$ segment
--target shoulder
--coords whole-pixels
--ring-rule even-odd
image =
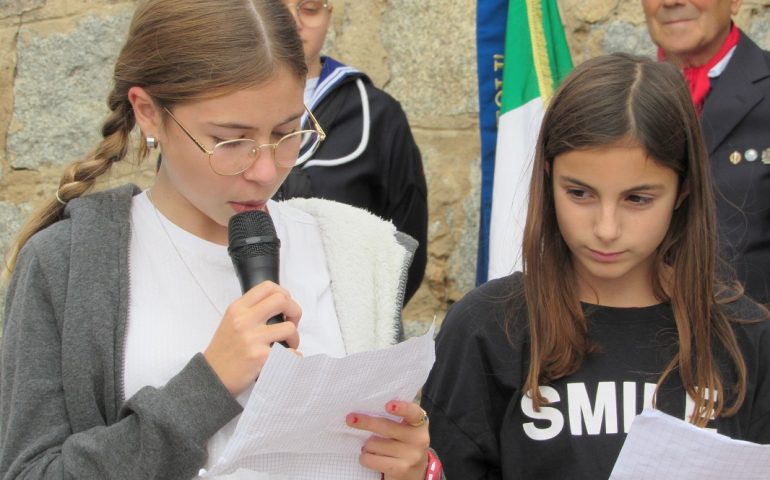
[[[381,116],[393,122],[393,118],[406,122],[407,118],[406,114],[400,102],[387,92],[377,87],[370,82],[364,82],[366,87],[366,91],[369,98],[369,102],[373,117],[377,118]]]
[[[136,186],[128,184],[116,188],[97,192],[73,199],[67,203],[59,220],[33,235],[29,241],[38,246],[44,246],[52,243],[68,242],[73,228],[77,228],[79,224],[98,225],[102,222],[110,221],[114,219],[123,218],[127,219],[131,204],[131,197],[140,191]]]
[[[97,235],[87,236],[88,232],[104,232],[107,225],[127,222],[131,204],[131,197],[140,191],[133,185],[125,185],[120,187],[94,193],[71,200],[65,208],[61,219],[38,232],[31,237],[20,253],[20,263],[25,258],[34,256],[45,271],[64,271],[70,255],[74,238],[81,242],[86,238],[91,238],[95,241],[103,241],[103,236]]]
[[[376,86],[370,77],[363,72],[353,69],[353,71],[347,73],[344,79],[342,80],[333,87],[338,94],[346,94],[350,95],[356,92],[354,96],[363,98],[365,96],[373,117],[397,115],[405,117],[404,111],[400,103],[390,94],[384,90]],[[337,70],[340,69],[338,65]]]
[[[466,310],[470,308],[474,308],[483,307],[495,310],[501,308],[510,302],[513,297],[523,292],[523,275],[517,272],[515,274],[492,280],[485,283],[467,293],[464,297],[453,306],[453,309]]]
[[[526,326],[526,310],[523,300],[523,277],[520,272],[512,275],[489,281],[473,290],[467,294],[450,308],[441,327],[442,335],[449,337],[464,338],[475,335],[490,336],[495,337],[502,331],[511,331],[511,326],[514,331],[523,331]]]
[[[753,39],[748,36],[745,32],[741,31],[741,33],[738,45],[738,51],[752,51],[757,53],[761,53],[769,62],[770,60],[770,51],[765,50],[760,47]]]
[[[745,33],[741,32],[741,36],[733,57],[728,65],[727,69],[737,69],[743,72],[747,80],[755,83],[770,77],[770,51],[764,50],[749,37]]]
[[[747,296],[743,295],[738,298],[720,305],[722,312],[728,319],[731,323],[738,339],[745,346],[752,345],[754,346],[749,348],[766,349],[770,349],[770,314],[768,310]]]
[[[383,89],[377,87],[366,73],[359,70],[354,67],[343,64],[331,57],[323,56],[325,72],[322,72],[322,77],[325,81],[333,83],[333,90],[340,92],[346,92],[363,88],[365,94],[368,98],[370,106],[373,110],[382,111],[386,113],[399,113],[405,116],[402,106],[396,99]]]
[[[93,193],[71,200],[64,209],[64,218],[70,218],[77,223],[89,224],[107,222],[121,222],[127,220],[130,212],[132,197],[141,192],[138,187],[132,184],[126,184],[118,187]]]
[[[72,223],[69,219],[63,219],[34,234],[26,243],[19,253],[8,290],[8,299],[11,300],[14,295],[31,296],[34,289],[53,289],[57,291],[63,290],[69,268],[72,239],[71,231]]]
[[[72,221],[68,218],[64,218],[39,231],[29,238],[19,253],[7,290],[5,334],[20,327],[10,327],[11,324],[27,317],[22,312],[29,312],[39,321],[43,305],[62,306],[69,275],[72,246]]]
[[[770,320],[770,316],[768,310],[746,295],[741,295],[733,299],[725,300],[718,305],[724,315],[730,320],[742,322],[744,321],[753,322],[764,320]]]
[[[742,409],[751,412],[752,424],[751,431],[760,432],[760,437],[766,439],[760,443],[770,442],[767,428],[770,424],[770,405],[766,402],[770,397],[770,316],[767,310],[749,298],[742,296],[734,301],[723,305],[723,312],[729,317],[742,356],[747,369],[747,402]]]
[[[345,81],[334,87],[334,91],[330,93],[327,100],[332,98],[332,95],[344,95],[348,97],[347,105],[350,107],[361,107],[361,103],[365,100],[368,106],[373,121],[380,119],[386,119],[393,121],[394,117],[399,120],[406,120],[406,114],[399,101],[386,91],[374,85],[372,81],[366,76],[362,75],[348,77]]]
[[[452,306],[442,324],[436,339],[436,362],[427,387],[427,395],[434,400],[441,398],[448,398],[455,394],[462,396],[472,383],[480,389],[479,394],[484,395],[482,390],[489,386],[490,381],[507,390],[515,390],[521,383],[521,365],[526,361],[529,349],[529,333],[526,320],[526,311],[515,299],[521,291],[520,274],[490,281],[473,290]],[[460,386],[457,379],[464,379]]]

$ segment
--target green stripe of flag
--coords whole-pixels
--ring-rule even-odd
[[[541,96],[549,97],[558,84],[572,70],[572,63],[566,38],[563,29],[556,0],[512,0],[509,4],[505,46],[505,64],[503,74],[503,86],[501,112],[503,114]],[[542,65],[548,71],[541,71],[539,76],[536,66],[537,57],[543,60]]]

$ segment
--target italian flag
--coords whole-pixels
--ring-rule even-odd
[[[573,68],[556,0],[509,0],[508,6],[502,75],[502,91],[497,134],[491,197],[491,213],[489,222],[488,279],[500,277],[521,269],[521,246],[526,215],[529,183],[536,142],[545,106],[560,82]]]

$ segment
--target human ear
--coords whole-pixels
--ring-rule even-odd
[[[150,95],[141,87],[135,86],[128,89],[128,99],[133,109],[136,122],[143,134],[147,136],[157,137],[161,126],[161,118],[160,111]]]

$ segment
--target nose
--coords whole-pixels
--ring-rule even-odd
[[[621,223],[618,211],[614,204],[603,205],[600,206],[594,225],[594,234],[602,243],[609,244],[618,239],[621,233]]]
[[[257,158],[249,168],[242,172],[244,179],[262,185],[272,185],[278,181],[280,173],[277,165],[274,160],[274,153],[270,147],[264,146],[259,149]]]

